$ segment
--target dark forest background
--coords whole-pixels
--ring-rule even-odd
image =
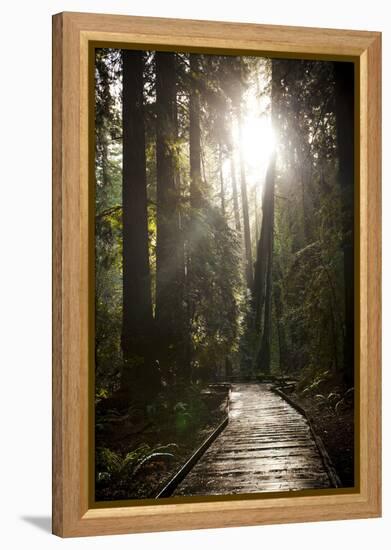
[[[325,413],[353,421],[352,396],[354,385],[353,185],[354,181],[354,65],[350,63],[107,49],[97,49],[96,54],[96,214],[95,237],[96,263],[96,470],[97,496],[101,499],[146,497],[161,480],[159,475],[186,454],[219,414],[219,399],[207,389],[211,383],[236,378],[294,381],[294,392],[313,397]],[[272,124],[275,144],[265,143],[273,134],[254,133],[251,151],[265,161],[258,174],[250,169],[245,127],[252,112]]]

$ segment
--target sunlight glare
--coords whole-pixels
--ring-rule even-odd
[[[246,160],[246,163],[254,169],[258,167],[262,170],[266,170],[272,155],[275,150],[276,144],[275,134],[269,116],[264,116],[260,117],[247,117],[243,120],[241,145],[243,154]]]

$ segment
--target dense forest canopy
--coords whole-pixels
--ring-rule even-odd
[[[106,397],[123,388],[130,392],[144,383],[152,386],[157,374],[168,383],[193,383],[238,375],[284,374],[310,380],[323,373],[331,373],[348,385],[353,383],[353,67],[348,63],[106,49],[96,52],[96,394]]]
[[[352,484],[352,399],[354,382],[353,187],[353,158],[354,66],[350,63],[97,48],[95,70],[95,164],[96,168],[95,219],[95,295],[96,493],[101,500],[153,495],[161,481],[159,474],[166,460],[183,461],[222,413],[221,395],[212,395],[209,383],[234,380],[292,380],[302,395],[311,395],[329,413],[328,422],[338,422],[338,413],[345,409],[344,424],[349,433],[340,444],[348,448],[342,457],[346,486]],[[150,461],[158,467],[144,469]],[[145,474],[136,477],[142,466]]]

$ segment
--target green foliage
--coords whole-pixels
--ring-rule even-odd
[[[223,363],[225,358],[237,350],[239,330],[238,321],[240,311],[241,289],[242,284],[239,255],[239,244],[235,232],[229,228],[217,209],[208,207],[202,212],[196,212],[197,218],[196,224],[192,228],[191,243],[195,241],[191,263],[192,274],[189,291],[189,300],[192,305],[191,325],[192,343],[194,354],[194,358],[203,377],[210,377]]]
[[[141,469],[151,462],[157,460],[168,460],[174,458],[177,445],[173,443],[165,445],[157,445],[152,448],[147,444],[143,444],[123,456],[105,447],[96,449],[96,477],[97,489],[100,490],[109,485],[123,487],[128,485]]]
[[[265,380],[298,379],[297,388],[304,398],[309,396],[336,418],[351,406],[355,393],[339,382],[344,367],[345,314],[344,291],[344,258],[343,199],[338,174],[339,168],[333,63],[324,62],[262,59],[258,57],[197,55],[197,60],[185,53],[175,53],[175,77],[169,77],[174,99],[170,98],[170,141],[158,144],[163,114],[157,109],[155,52],[144,52],[143,99],[142,106],[144,120],[148,235],[142,235],[143,247],[148,240],[150,286],[153,318],[137,332],[137,320],[128,341],[135,347],[123,359],[122,342],[123,307],[122,146],[122,57],[120,49],[98,49],[96,58],[95,245],[95,379],[97,452],[96,461],[96,484],[101,495],[125,497],[136,477],[161,462],[173,460],[177,450],[176,444],[160,445],[157,441],[193,441],[194,433],[211,422],[203,384],[233,374]],[[271,111],[277,142],[277,160],[274,180],[274,195],[263,205],[264,174],[251,174],[246,141],[239,143],[238,119],[253,114],[269,115]],[[259,259],[263,271],[271,274],[272,284],[266,285],[266,276],[256,279],[263,288],[246,289],[242,215],[245,210],[239,184],[247,181],[249,220],[254,260],[263,219],[268,221],[269,236]],[[170,290],[162,317],[157,306],[157,274],[175,272],[167,285]],[[271,323],[255,314],[257,298],[264,295],[271,286]],[[156,248],[162,218],[169,216],[173,229],[164,238],[169,255]],[[159,179],[157,158],[163,144],[171,167]],[[117,446],[107,439],[121,424],[125,443]],[[158,182],[170,180],[170,192],[162,202]],[[266,354],[257,362],[263,332],[269,336]],[[142,430],[153,425],[158,435],[153,443]],[[271,367],[261,373],[262,360]],[[162,337],[162,328],[170,324],[170,329]],[[139,345],[142,339],[149,349]],[[266,299],[260,307],[265,312]]]
[[[270,61],[247,57],[198,55],[199,73],[190,70],[189,54],[176,54],[176,131],[167,148],[174,161],[175,181],[174,211],[179,221],[176,236],[179,251],[180,277],[173,301],[179,308],[176,337],[179,342],[167,342],[173,361],[162,377],[162,384],[174,384],[173,396],[148,394],[147,413],[150,418],[172,418],[178,432],[188,433],[203,414],[197,395],[178,394],[184,363],[189,362],[192,381],[209,381],[223,374],[227,362],[244,375],[256,375],[255,358],[259,350],[262,326],[255,328],[253,297],[244,284],[243,235],[235,229],[232,186],[234,177],[222,169],[239,153],[240,144],[235,143],[232,120],[244,106],[249,89],[256,89],[255,101],[260,112],[267,113],[272,102],[274,125],[278,140],[273,219],[274,233],[272,271],[271,376],[294,376],[312,392],[323,375],[337,378],[343,367],[345,327],[342,203],[338,174],[337,136],[334,97],[335,87],[333,63],[308,61]],[[144,357],[137,353],[124,366],[121,343],[122,316],[122,119],[121,54],[118,49],[97,50],[96,65],[96,213],[95,238],[96,284],[96,401],[112,396],[121,386],[121,372],[129,370],[143,374],[146,382],[150,373]],[[157,207],[156,124],[157,120],[155,52],[144,52],[144,116],[146,156],[148,238],[152,305],[156,315],[157,231],[159,213]],[[189,167],[190,120],[189,109],[190,96],[195,89],[200,100],[199,121],[201,130],[200,187],[201,200],[197,207],[192,206]],[[253,252],[257,250],[255,235],[261,224],[259,181],[248,190]],[[318,394],[334,407],[336,398],[319,389]],[[153,348],[153,360],[160,360],[161,348]],[[156,335],[152,327],[150,337],[152,348]],[[273,81],[272,67],[279,69]]]
[[[282,314],[280,319],[289,353],[289,372],[298,375],[304,381],[318,384],[321,376],[337,376],[343,368],[344,310],[344,298],[341,190],[337,179],[338,161],[336,145],[336,123],[332,100],[334,87],[332,64],[313,62],[302,62],[287,68],[278,100],[278,105],[280,132],[292,137],[280,143],[277,182],[276,187],[275,258],[274,287],[279,293],[282,303]]]
[[[202,397],[201,388],[194,384],[190,384],[183,387],[171,387],[167,388],[156,397],[152,402],[147,405],[146,411],[148,420],[154,424],[169,425],[175,426],[176,435],[180,438],[184,437],[191,436],[195,428],[207,420],[208,410]],[[182,395],[182,400],[178,401],[178,395]]]

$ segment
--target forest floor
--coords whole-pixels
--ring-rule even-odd
[[[288,394],[291,399],[305,410],[311,422],[316,433],[321,439],[328,453],[341,482],[342,487],[354,487],[354,410],[352,392],[344,395],[339,387],[328,383],[327,387],[321,388],[317,387],[312,390],[300,391],[297,387],[288,389],[283,386],[278,388]]]
[[[193,388],[181,394],[173,388],[159,395],[154,402],[145,407],[130,408],[126,412],[113,410],[102,418],[96,417],[96,501],[155,498],[157,494],[168,481],[212,432],[218,427],[227,414],[228,398],[228,386],[211,385],[204,388]]]

